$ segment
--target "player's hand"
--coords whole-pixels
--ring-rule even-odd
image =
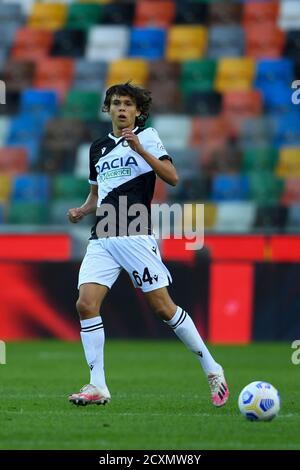
[[[85,214],[82,209],[78,208],[70,208],[67,214],[69,221],[73,223],[77,223],[84,218]]]
[[[127,128],[124,128],[122,131],[122,135],[128,143],[131,148],[131,149],[140,154],[144,150],[136,134],[134,134],[132,130]]]

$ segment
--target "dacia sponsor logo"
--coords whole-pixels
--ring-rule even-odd
[[[107,179],[125,176],[130,176],[131,174],[131,168],[120,168],[116,170],[112,170],[105,172],[104,172],[99,175],[100,177],[100,182],[102,182],[106,180]]]
[[[110,161],[106,161],[102,163],[100,161],[99,163],[96,167],[97,173],[100,174],[106,171],[117,169],[123,167],[123,168],[132,165],[138,166],[138,164],[136,160],[133,156],[128,156],[130,157],[119,157],[114,159]]]

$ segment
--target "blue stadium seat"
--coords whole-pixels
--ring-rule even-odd
[[[300,146],[300,115],[299,111],[294,111],[282,116],[278,119],[273,139],[273,143],[276,147],[289,146]]]
[[[293,79],[294,74],[293,69],[293,64],[291,60],[287,58],[282,58],[280,59],[268,59],[258,60],[257,63],[255,86],[261,89],[268,86],[274,82],[281,82],[289,86]]]
[[[32,89],[28,89],[22,92],[20,110],[22,114],[27,114],[34,115],[39,119],[43,117],[48,118],[55,116],[57,114],[59,105],[58,100],[58,96],[56,92],[51,90]]]
[[[43,130],[43,122],[40,120],[32,116],[26,114],[26,115],[17,116],[11,120],[11,122],[6,143],[7,146],[18,147],[24,147],[27,151],[30,164],[35,163],[38,156],[39,144],[42,136]]]
[[[216,202],[220,201],[224,201],[247,200],[249,193],[249,184],[248,177],[244,175],[233,175],[221,174],[213,177],[211,199]]]
[[[129,54],[130,57],[139,57],[147,59],[161,59],[164,55],[166,40],[166,32],[164,29],[152,28],[132,28],[131,32]]]
[[[263,99],[266,111],[273,114],[280,113],[287,113],[293,110],[294,106],[291,97],[292,93],[291,89],[290,84],[283,84],[279,82],[275,82],[269,84],[262,89],[261,90],[263,94]]]
[[[12,188],[11,202],[33,202],[44,203],[48,202],[49,196],[50,185],[49,184],[49,177],[44,174],[23,174],[15,177]]]

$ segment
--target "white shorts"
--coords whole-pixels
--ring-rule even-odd
[[[95,240],[91,240],[88,245],[86,254],[82,262],[79,274],[78,289],[82,284],[89,283],[96,283],[104,285],[110,289],[117,279],[122,269],[127,271],[135,287],[142,289],[143,292],[149,292],[156,289],[167,286],[173,281],[169,271],[163,263],[155,237],[152,235],[137,235],[139,236],[111,237]]]

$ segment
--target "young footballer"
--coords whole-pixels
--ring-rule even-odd
[[[127,271],[135,287],[142,290],[150,307],[175,333],[182,342],[196,355],[208,380],[213,405],[220,407],[226,403],[229,393],[222,367],[214,359],[206,347],[191,318],[181,306],[176,305],[170,297],[167,288],[172,280],[170,273],[162,261],[157,243],[152,233],[150,211],[155,184],[156,175],[172,186],[177,185],[178,179],[175,167],[155,129],[143,127],[148,116],[151,102],[150,92],[128,83],[114,85],[107,90],[102,111],[109,113],[112,123],[112,132],[92,143],[90,150],[90,192],[85,203],[80,207],[68,210],[69,221],[76,224],[88,214],[97,212],[96,223],[92,229],[90,241],[79,272],[79,296],[76,306],[80,317],[81,329],[81,338],[87,363],[90,369],[90,383],[84,386],[80,391],[69,396],[69,401],[77,405],[96,404],[104,404],[110,401],[111,395],[106,383],[104,365],[104,347],[105,337],[103,323],[99,313],[103,300],[117,279],[122,269]],[[137,206],[144,215],[137,224],[134,219]]]

